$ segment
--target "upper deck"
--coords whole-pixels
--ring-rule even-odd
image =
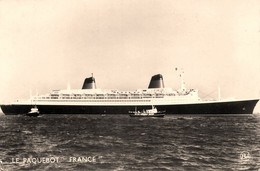
[[[184,92],[175,91],[170,88],[161,88],[159,89],[139,89],[135,91],[126,91],[112,90],[90,89],[67,90],[53,90],[50,94],[37,96],[33,96],[30,100],[55,99],[142,99],[161,98],[173,98],[171,97],[180,98],[186,98],[199,99],[198,95],[198,91],[196,90],[191,89]]]

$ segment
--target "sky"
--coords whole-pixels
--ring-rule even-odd
[[[185,75],[185,80],[187,88],[199,89],[201,98],[217,98],[219,86],[221,90],[221,98],[227,98],[234,97],[238,99],[244,99],[259,98],[260,92],[260,0],[238,0],[234,1],[214,0],[109,0],[79,0],[75,1],[65,0],[22,0],[0,0],[0,104],[7,103],[19,99],[29,99],[30,91],[34,94],[46,94],[55,89],[66,89],[68,82],[72,89],[80,89],[85,78],[94,75],[98,88],[107,89],[132,90],[147,88],[152,75],[163,74],[165,86],[176,89],[180,89],[180,82],[179,73],[175,71],[176,67],[184,69]],[[255,112],[260,112],[260,102],[256,107]]]

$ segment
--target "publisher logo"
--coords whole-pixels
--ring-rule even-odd
[[[245,151],[244,151],[240,153],[240,159],[243,160],[249,160],[250,158],[251,157],[249,152]]]

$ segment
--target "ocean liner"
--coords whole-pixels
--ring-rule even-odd
[[[147,110],[154,106],[160,111],[165,111],[165,114],[252,114],[255,106],[259,99],[233,100],[220,100],[222,99],[208,101],[200,99],[198,94],[198,90],[192,89],[186,89],[183,77],[183,73],[181,73],[181,90],[174,90],[171,88],[165,88],[164,85],[163,76],[159,74],[152,76],[150,83],[147,89],[140,89],[133,91],[120,91],[115,89],[109,90],[104,89],[104,90],[96,88],[95,78],[92,76],[85,79],[83,84],[82,89],[78,89],[54,90],[50,93],[46,95],[40,95],[32,96],[28,101],[22,101],[18,100],[10,104],[2,104],[1,108],[5,115],[25,114],[30,112],[32,107],[36,106],[41,114],[128,114],[136,108],[139,110]]]

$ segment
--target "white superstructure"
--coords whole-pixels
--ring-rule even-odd
[[[106,105],[148,105],[157,104],[157,105],[168,104],[194,103],[201,101],[198,95],[198,91],[193,89],[182,92],[175,91],[170,88],[159,88],[157,89],[139,89],[135,91],[126,91],[112,90],[90,89],[66,90],[54,90],[49,94],[36,96],[32,96],[29,100],[24,102],[20,101],[15,102],[16,104],[27,103],[41,105],[55,105],[59,104],[64,105],[101,105],[99,104]]]

